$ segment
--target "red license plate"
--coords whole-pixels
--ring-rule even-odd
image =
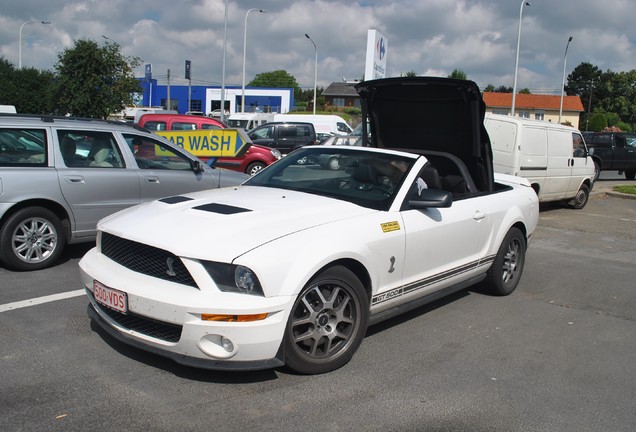
[[[110,288],[95,280],[94,279],[93,288],[93,294],[96,301],[102,305],[122,313],[126,314],[128,309],[127,300],[127,294],[124,292]]]

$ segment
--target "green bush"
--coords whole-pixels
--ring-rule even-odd
[[[616,127],[620,128],[621,131],[628,132],[632,132],[632,126],[627,123],[620,121],[615,124]]]

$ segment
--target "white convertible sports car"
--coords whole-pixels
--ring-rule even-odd
[[[483,125],[484,107],[478,87],[470,81],[418,77],[368,81],[357,85],[370,126],[372,147],[309,146],[291,154],[236,187],[173,196],[122,211],[99,222],[97,244],[80,262],[82,279],[90,301],[89,316],[115,338],[182,363],[203,368],[243,370],[286,366],[301,373],[323,373],[347,364],[362,341],[369,325],[480,282],[497,295],[507,295],[517,287],[524,266],[526,247],[538,221],[538,198],[525,179],[507,176],[494,178],[489,141]],[[337,171],[317,162],[336,155],[341,166]]]

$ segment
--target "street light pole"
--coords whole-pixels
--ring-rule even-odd
[[[559,118],[558,122],[561,124],[561,120],[563,107],[564,92],[564,88],[566,75],[566,62],[568,49],[570,42],[574,39],[572,38],[574,37],[570,36],[566,45],[564,57],[563,78],[562,82],[561,93],[560,103]]]
[[[261,9],[252,8],[247,11],[245,16],[244,29],[244,35],[243,58],[242,82],[241,112],[244,113],[245,99],[245,78],[246,74],[245,70],[246,64],[246,52],[247,30],[247,23],[248,17],[250,12],[254,11],[258,11],[260,13],[266,13],[266,11]]]
[[[226,61],[226,55],[227,33],[228,9],[228,0],[225,0],[225,6],[224,29],[223,54],[222,63],[222,76],[221,97],[220,118],[221,122],[225,122],[225,111],[224,107],[225,103],[225,83]]]
[[[50,24],[50,21],[42,21],[33,20],[25,22],[20,26],[19,35],[19,56],[18,69],[22,69],[22,31],[25,25],[32,23],[35,23],[39,22],[42,24]]]
[[[532,5],[528,1],[522,0],[520,8],[519,18],[518,33],[516,52],[516,57],[514,73],[513,86],[512,97],[511,114],[514,118],[515,114],[515,103],[516,97],[517,79],[519,58],[520,42],[521,35],[522,19],[523,7]]]
[[[316,112],[316,97],[317,77],[317,64],[318,62],[317,47],[315,43],[308,34],[305,34],[306,38],[307,38],[311,41],[314,46],[315,50],[315,74],[314,85],[313,106],[313,113],[315,116]]]

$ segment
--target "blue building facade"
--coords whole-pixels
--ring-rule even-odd
[[[208,114],[215,110],[219,110],[221,106],[221,86],[195,86],[173,85],[157,84],[157,79],[148,80],[139,78],[144,93],[137,98],[137,104],[141,106],[159,106],[177,111],[182,114],[188,111],[199,111]],[[293,88],[267,88],[245,87],[245,112],[265,112],[286,113],[290,111],[295,104]],[[241,112],[242,88],[237,86],[226,86],[224,95],[225,109],[231,113]]]

